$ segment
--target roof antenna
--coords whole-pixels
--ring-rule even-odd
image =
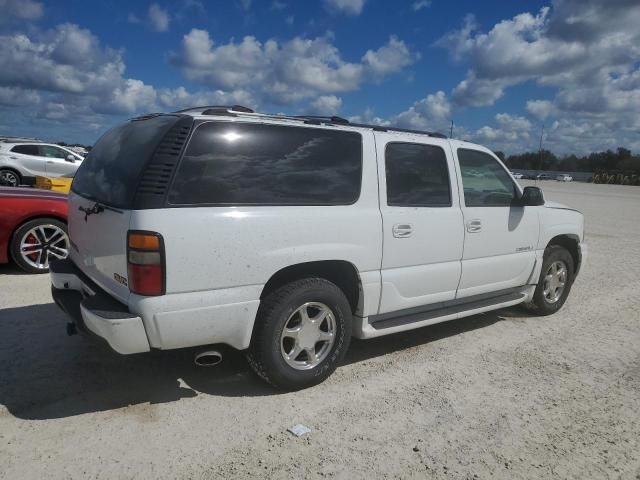
[[[453,138],[454,125],[453,118],[451,121],[450,129],[450,133],[449,137],[452,138]]]

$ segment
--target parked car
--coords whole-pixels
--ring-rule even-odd
[[[515,184],[502,162],[488,148],[430,133],[351,123],[338,117],[294,117],[259,114],[243,107],[205,107],[169,114],[154,114],[134,119],[105,133],[76,173],[69,196],[70,259],[51,264],[52,297],[69,316],[68,332],[93,332],[121,354],[220,344],[243,350],[257,375],[278,388],[293,390],[315,385],[329,376],[344,356],[353,336],[364,340],[522,303],[541,315],[552,314],[562,307],[586,255],[582,213],[545,200],[540,188]],[[195,355],[196,364],[214,364],[222,358],[218,350],[208,348]]]
[[[68,174],[58,177],[51,177],[37,176],[35,179],[35,187],[41,189],[57,191],[63,193],[69,193],[74,174]]]
[[[522,173],[514,172],[512,174],[515,179],[524,179],[525,177]]]
[[[569,182],[573,181],[573,177],[567,174],[561,174],[556,177],[556,180],[559,181],[565,182]]]
[[[534,177],[538,180],[550,180],[551,178],[551,176],[547,174],[539,174]]]
[[[67,219],[67,196],[59,193],[42,191],[29,188],[5,187],[0,187],[0,263],[6,263],[12,258],[19,267],[30,273],[47,273],[51,259],[63,259],[68,256],[69,246],[66,223]]]
[[[82,156],[66,148],[57,145],[37,142],[31,142],[1,141],[0,146],[0,185],[9,186],[17,186],[23,184],[34,184],[36,176],[57,177],[68,174],[74,174],[83,160]]]

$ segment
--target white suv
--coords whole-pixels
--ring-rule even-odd
[[[82,156],[66,148],[53,144],[29,141],[24,142],[4,140],[0,142],[0,185],[11,186],[16,186],[27,183],[33,184],[36,176],[57,177],[65,175],[74,174],[83,160]]]
[[[563,305],[586,255],[582,214],[570,208],[546,202],[537,186],[521,188],[490,149],[435,134],[351,123],[338,117],[293,117],[258,114],[242,107],[212,107],[141,117],[108,131],[96,144],[74,178],[69,199],[70,259],[50,265],[54,301],[71,316],[68,333],[82,330],[104,338],[115,351],[123,354],[217,344],[244,350],[257,375],[281,389],[299,389],[321,382],[333,372],[349,346],[350,338],[372,338],[522,303],[543,315],[554,313]],[[199,364],[220,360],[218,351],[205,351],[196,357]]]

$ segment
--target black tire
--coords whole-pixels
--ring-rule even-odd
[[[550,315],[557,312],[564,304],[570,292],[575,276],[575,268],[573,258],[567,249],[559,245],[550,245],[545,249],[544,258],[539,280],[537,285],[531,302],[525,305],[528,309],[537,315],[543,316]],[[545,284],[545,278],[550,268],[556,261],[565,264],[567,272],[564,289],[558,299],[552,302],[546,297],[544,292]]]
[[[0,186],[12,186],[16,187],[22,184],[22,180],[21,175],[17,172],[11,169],[3,168],[0,171]]]
[[[289,391],[304,389],[320,383],[332,374],[346,353],[351,339],[352,314],[349,302],[341,289],[331,282],[322,278],[305,278],[285,285],[272,292],[262,300],[257,315],[250,347],[247,353],[247,360],[257,375],[276,388]],[[281,334],[293,314],[305,304],[310,302],[318,302],[327,306],[331,311],[335,320],[335,334],[332,346],[327,348],[328,353],[324,359],[314,367],[307,370],[298,370],[289,365],[283,358]]]
[[[65,235],[68,250],[68,246],[67,227],[65,223],[57,219],[44,217],[28,221],[22,225],[13,233],[10,246],[10,253],[15,263],[22,269],[28,273],[47,273],[49,270],[48,266],[45,268],[37,268],[26,261],[23,257],[20,247],[21,242],[24,237],[32,228],[44,225],[51,225],[56,227],[63,231]]]

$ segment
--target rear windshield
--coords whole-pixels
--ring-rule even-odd
[[[142,170],[158,144],[170,128],[179,118],[175,116],[165,115],[142,120],[135,120],[113,128],[105,133],[93,147],[76,172],[72,185],[72,190],[79,195],[112,206],[126,209],[131,207],[137,184]]]
[[[358,199],[360,191],[362,163],[362,139],[360,133],[325,129],[259,124],[216,122],[206,122],[196,129],[180,164],[169,195],[169,203],[176,205],[212,204],[223,205],[345,205],[353,203]]]

